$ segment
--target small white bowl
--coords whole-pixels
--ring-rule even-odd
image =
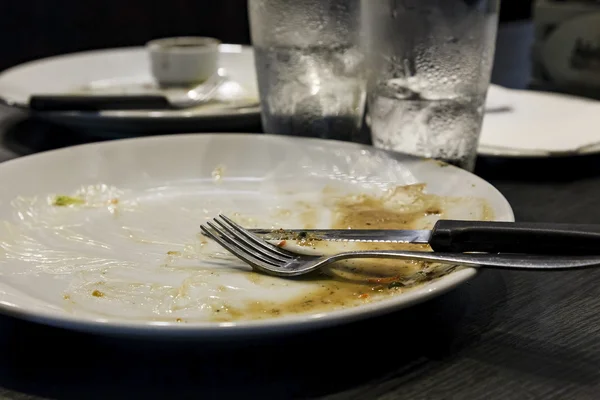
[[[152,40],[146,44],[150,59],[152,75],[160,86],[187,86],[199,84],[211,77],[218,70],[219,47],[221,43],[218,39],[207,37],[174,37]]]

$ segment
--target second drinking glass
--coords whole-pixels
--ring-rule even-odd
[[[364,114],[366,82],[359,38],[360,0],[248,0],[251,34],[259,85],[263,127],[266,133],[313,137],[362,142],[361,129]]]
[[[499,5],[499,0],[361,0],[367,69],[369,73],[368,122],[371,129],[374,147],[443,160],[467,170],[474,169],[483,116],[485,99],[489,84],[494,53]]]

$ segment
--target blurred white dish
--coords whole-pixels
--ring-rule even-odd
[[[563,156],[594,153],[600,152],[600,102],[594,100],[552,93],[510,89],[491,84],[488,94],[486,109],[509,108],[505,111],[485,113],[478,154],[484,155],[514,157],[540,157]]]
[[[133,47],[90,51],[58,56],[34,61],[19,65],[0,73],[0,96],[6,103],[28,108],[29,97],[34,94],[80,94],[84,93],[103,94],[136,93],[141,94],[156,93],[157,89],[151,71],[149,58],[146,47]],[[242,127],[260,125],[260,108],[257,104],[258,92],[252,47],[222,43],[219,47],[219,67],[224,69],[229,78],[243,86],[250,96],[248,107],[231,107],[224,103],[207,104],[196,108],[177,110],[122,110],[95,112],[52,112],[36,113],[37,117],[62,125],[74,128],[118,132],[124,134],[143,134],[198,131],[213,129],[236,131]]]
[[[264,135],[206,134],[158,136],[72,147],[17,159],[0,164],[0,179],[4,184],[0,201],[0,311],[22,318],[57,326],[108,334],[215,336],[276,333],[332,325],[373,316],[409,306],[445,292],[475,275],[475,269],[464,268],[420,286],[369,302],[354,294],[347,304],[289,314],[270,312],[292,299],[321,302],[334,293],[313,298],[311,294],[321,284],[253,275],[213,243],[201,242],[198,224],[220,212],[242,219],[244,225],[293,227],[305,220],[308,210],[315,227],[328,227],[328,209],[322,203],[333,189],[353,194],[378,193],[402,185],[425,183],[428,193],[456,198],[447,211],[448,218],[480,219],[489,206],[496,220],[513,221],[513,212],[504,197],[487,182],[463,170],[437,162],[396,155],[349,143]],[[86,200],[70,208],[52,205],[55,194],[73,195],[77,191]],[[252,307],[261,319],[245,318],[244,311],[232,314],[236,308]]]
[[[207,80],[216,73],[218,68],[219,50],[220,41],[216,39],[207,37],[173,37],[152,40],[146,44],[150,61],[152,74],[157,82],[161,85],[191,86],[199,84]]]

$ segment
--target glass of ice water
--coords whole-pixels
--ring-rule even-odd
[[[266,133],[314,137],[351,141],[361,141],[360,137],[366,99],[366,80],[359,38],[360,0],[248,0],[248,7],[252,41],[258,78],[263,127]]]
[[[442,160],[468,170],[474,169],[484,110],[484,105],[492,67],[498,18],[499,0],[361,0],[362,21],[368,78],[367,123],[370,128],[374,147]]]

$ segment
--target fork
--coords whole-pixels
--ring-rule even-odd
[[[248,264],[256,271],[275,276],[284,277],[292,277],[307,274],[338,261],[359,258],[368,259],[373,258],[403,259],[477,267],[486,267],[500,269],[527,270],[564,270],[593,267],[600,265],[600,256],[555,256],[512,254],[464,253],[449,253],[381,250],[373,251],[352,251],[326,256],[318,256],[298,254],[281,248],[266,241],[242,227],[221,213],[218,217],[201,225],[202,232],[238,258]]]

